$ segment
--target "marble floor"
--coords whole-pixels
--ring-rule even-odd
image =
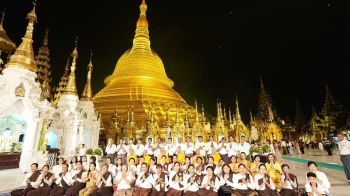
[[[350,185],[347,184],[345,176],[343,171],[340,171],[323,167],[319,167],[319,170],[325,172],[329,179],[331,183],[331,190],[332,196],[346,196],[350,195]],[[21,186],[22,185],[25,174],[21,173],[19,169],[9,169],[7,170],[0,170],[0,196],[5,195],[4,193],[10,190]],[[316,161],[325,163],[338,165],[342,165],[338,155],[328,156],[324,153],[317,152],[311,151],[313,152],[307,152],[303,155],[293,155],[294,158],[298,158],[303,159]],[[307,167],[306,163],[302,163],[291,161],[284,160],[283,162],[289,164],[293,173],[297,175],[299,184],[302,186],[306,183],[305,175],[307,171]]]

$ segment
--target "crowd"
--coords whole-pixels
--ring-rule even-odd
[[[50,195],[74,195],[129,196],[133,195],[138,196],[160,195],[179,196],[205,195],[209,196],[220,195],[249,196],[256,195],[267,196],[278,195],[289,196],[298,195],[298,178],[292,172],[287,164],[280,164],[273,153],[268,154],[266,162],[262,162],[260,155],[250,156],[250,145],[243,135],[237,144],[232,137],[223,138],[217,144],[212,136],[206,143],[200,136],[194,144],[189,137],[183,143],[181,139],[174,143],[170,137],[165,143],[159,139],[154,143],[150,137],[145,145],[140,138],[135,144],[132,138],[127,143],[122,139],[117,146],[110,138],[105,150],[107,157],[101,167],[95,156],[90,156],[72,157],[68,162],[59,157],[58,164],[50,169],[48,165],[43,166],[40,172],[36,163],[31,164],[31,170],[25,178],[25,188],[12,191],[11,195],[45,196]],[[312,196],[329,195],[330,184],[325,173],[318,171],[316,162],[310,161],[308,164],[309,172],[303,177],[307,179],[305,186],[306,195]]]

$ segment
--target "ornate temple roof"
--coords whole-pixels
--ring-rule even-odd
[[[81,99],[86,101],[90,101],[92,100],[93,92],[92,94],[91,79],[93,67],[92,60],[92,53],[91,51],[90,60],[90,61],[88,65],[88,70],[86,83],[83,90],[82,94]]]

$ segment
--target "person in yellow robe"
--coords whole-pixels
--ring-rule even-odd
[[[240,160],[237,162],[240,164],[244,164],[245,165],[247,169],[249,169],[251,165],[251,162],[246,159],[246,153],[245,152],[241,152],[240,155]]]
[[[148,155],[147,150],[144,150],[143,154],[144,162],[149,165],[150,164],[151,156]]]
[[[192,157],[192,162],[195,166],[197,163],[197,159],[200,158],[202,162],[204,159],[202,155],[201,157],[200,151],[198,148],[196,151],[196,155]]]
[[[169,164],[170,162],[169,156],[168,155],[164,149],[162,148],[161,147],[160,154],[157,158],[157,163],[160,163],[164,154],[165,158],[166,156],[166,164]]]
[[[261,160],[260,155],[255,155],[253,160],[255,161],[252,163],[251,162],[250,171],[253,177],[259,172],[259,166],[262,164],[260,160]]]
[[[181,164],[183,164],[185,161],[185,156],[186,158],[184,151],[183,153],[180,147],[178,147],[176,151],[177,157],[177,161]]]
[[[217,165],[218,165],[218,164],[221,159],[221,157],[220,152],[219,154],[213,146],[212,148],[212,156],[214,160],[214,164]]]
[[[282,187],[281,177],[282,171],[280,164],[277,162],[273,154],[268,154],[267,158],[268,160],[269,161],[265,163],[267,169],[267,173],[271,178],[276,188],[277,189],[281,189]]]
[[[139,164],[138,163],[138,159],[136,155],[133,150],[134,149],[129,149],[129,153],[130,153],[128,157],[127,158],[127,163],[129,164],[130,163],[130,159],[133,158],[134,160],[135,165]]]
[[[79,191],[79,196],[87,196],[89,195],[98,188],[96,183],[99,177],[99,173],[96,169],[96,165],[93,161],[89,166],[89,170],[84,172],[82,175],[82,178],[83,182],[86,182],[86,187],[83,189]]]
[[[238,164],[237,159],[235,155],[233,155],[230,157],[230,161],[231,161],[229,165],[229,168],[230,166],[232,172],[234,173],[238,173],[239,171],[239,167],[238,169],[239,163]]]

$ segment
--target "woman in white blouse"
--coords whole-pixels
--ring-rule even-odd
[[[184,196],[191,196],[196,195],[197,190],[198,191],[201,184],[201,176],[200,176],[195,173],[195,168],[193,164],[190,164],[188,167],[187,173],[185,174],[184,191]]]
[[[297,177],[291,173],[290,174],[290,170],[289,165],[285,164],[282,165],[282,170],[283,172],[281,176],[282,188],[280,192],[282,196],[297,196],[297,192],[296,191],[298,187],[298,184]]]
[[[312,161],[311,161],[308,162],[308,167],[310,171],[311,172],[315,173],[317,177],[317,179],[319,183],[322,187],[326,195],[329,195],[330,193],[329,188],[330,190],[330,183],[328,179],[328,178],[324,172],[319,171],[316,162]]]
[[[117,175],[115,178],[114,183],[117,187],[116,191],[114,192],[113,196],[132,196],[132,193],[131,186],[134,182],[135,179],[131,172],[128,172],[127,166],[123,164],[121,172],[117,174]]]
[[[161,171],[163,170],[163,168],[159,163],[156,167],[156,171],[153,175],[153,185],[152,196],[165,196],[165,194],[167,191],[168,181],[168,177],[165,172]]]
[[[220,184],[219,195],[231,195],[233,191],[234,187],[233,181],[234,175],[234,174],[231,170],[230,166],[226,164],[225,163],[222,167],[222,171],[219,177],[220,179]]]
[[[108,168],[109,166],[110,165],[106,164],[102,166],[100,174],[96,184],[97,184],[98,187],[99,188],[92,193],[91,192],[91,196],[109,196],[113,195],[113,179],[112,174],[109,170]],[[108,158],[110,158],[109,156]]]
[[[148,196],[151,194],[153,185],[153,176],[149,173],[147,164],[146,163],[142,163],[141,168],[141,172],[138,176],[136,180],[135,187],[137,188],[133,193],[133,195],[142,196]]]
[[[214,174],[214,170],[212,166],[208,166],[206,169],[206,175],[204,176],[202,181],[200,190],[197,193],[198,195],[203,196],[216,196],[219,194],[217,193],[220,187],[220,181],[218,177]]]
[[[260,164],[259,168],[259,172],[255,175],[254,180],[256,186],[256,190],[258,191],[259,196],[273,196],[277,195],[275,186],[274,185],[270,176],[266,173],[267,171],[266,167],[264,164]]]
[[[245,165],[241,163],[238,167],[238,171],[239,171],[235,176],[233,180],[234,186],[236,190],[234,191],[232,195],[235,196],[250,196],[257,195],[256,191],[254,191],[255,189],[255,184],[253,178],[247,169]]]
[[[179,162],[175,162],[174,165],[173,170],[170,172],[169,177],[169,189],[166,195],[169,196],[181,196],[184,186],[184,177],[183,173],[180,169],[180,165]]]

